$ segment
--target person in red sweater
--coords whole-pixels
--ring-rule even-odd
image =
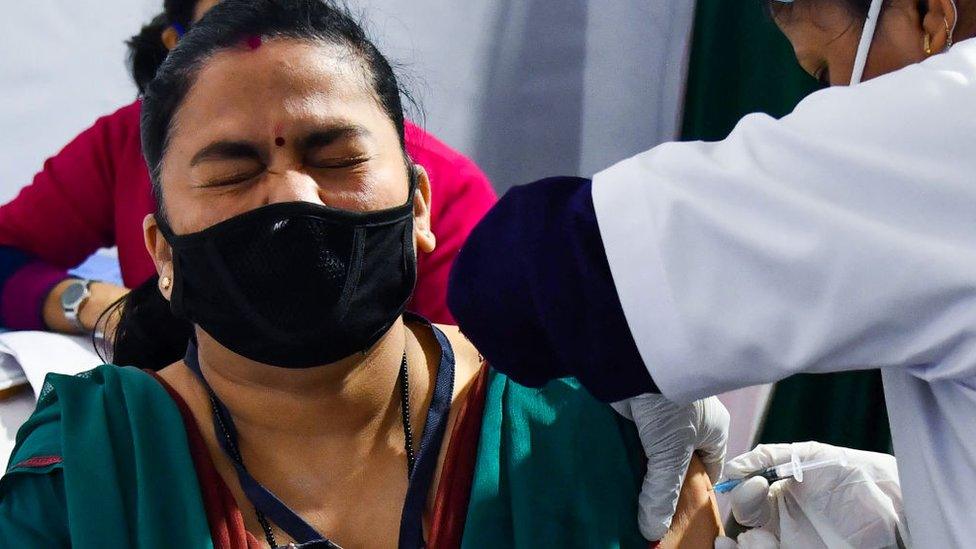
[[[100,119],[44,164],[43,168],[12,202],[0,207],[0,326],[12,330],[53,330],[72,334],[93,330],[98,319],[115,301],[156,274],[143,242],[142,219],[155,208],[147,169],[141,150],[139,125],[141,100]],[[413,161],[425,167],[432,181],[432,229],[438,241],[436,251],[419,257],[417,285],[410,308],[435,322],[452,322],[446,303],[446,285],[452,263],[467,235],[497,199],[485,174],[471,161],[408,121],[406,125],[406,148]],[[166,0],[163,13],[130,42],[130,65],[141,92],[183,32],[218,2],[214,0]],[[104,282],[91,282],[88,296],[77,306],[77,318],[64,312],[61,296],[77,282],[67,273],[99,248],[117,246],[124,287]]]

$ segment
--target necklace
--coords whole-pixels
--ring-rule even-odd
[[[434,336],[440,349],[440,356],[430,402],[426,410],[424,428],[414,453],[414,439],[410,424],[409,384],[405,344],[397,385],[401,395],[401,419],[403,423],[405,451],[407,459],[408,486],[401,513],[398,548],[403,549],[422,549],[425,545],[423,533],[423,515],[437,465],[439,453],[445,437],[452,399],[455,367],[455,357],[450,342],[444,333],[424,318],[405,312],[405,320],[419,323]],[[238,434],[231,413],[211,389],[201,370],[196,340],[190,339],[184,361],[208,392],[211,401],[213,426],[217,441],[224,454],[233,465],[244,494],[253,506],[269,544],[273,547],[277,546],[271,523],[296,540],[288,546],[295,548],[342,549],[317,531],[247,471],[238,444]]]
[[[415,468],[415,457],[413,445],[413,434],[409,414],[410,410],[409,397],[409,379],[407,355],[405,348],[402,358],[397,383],[400,394],[401,421],[404,434],[405,450],[407,458],[407,475],[409,479]],[[226,441],[226,447],[230,449],[228,455],[239,467],[244,468],[242,455],[234,437],[224,421],[223,414],[215,413],[216,423],[219,433]],[[260,509],[255,508],[256,517],[265,535],[266,540],[271,548],[279,548],[270,522]],[[205,384],[207,389],[213,410],[219,410],[218,399],[209,384]]]

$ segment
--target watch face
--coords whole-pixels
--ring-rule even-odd
[[[62,304],[69,305],[75,304],[84,297],[87,288],[83,282],[78,282],[70,285],[66,288],[62,295]]]

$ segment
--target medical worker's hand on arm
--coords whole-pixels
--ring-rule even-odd
[[[612,405],[619,413],[635,422],[647,459],[647,470],[639,500],[639,525],[643,536],[652,541],[661,540],[670,527],[676,508],[680,491],[693,454],[698,453],[713,483],[721,474],[726,451],[730,418],[728,412],[718,399],[713,397],[685,405],[676,404],[658,394],[645,394]]]
[[[804,463],[839,458],[840,463],[821,469],[806,471],[802,483],[791,479],[769,484],[764,477],[754,477],[742,483],[731,492],[733,514],[740,524],[754,529],[738,536],[738,547],[742,549],[777,547],[823,548],[828,547],[892,548],[909,546],[895,457],[889,455],[848,449],[812,442],[763,445],[731,461],[726,468],[728,478],[741,478],[770,467],[790,462],[794,454]],[[716,547],[736,547],[735,543],[727,539],[716,543]]]

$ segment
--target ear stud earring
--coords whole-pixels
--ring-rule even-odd
[[[172,280],[169,276],[164,276],[160,278],[160,286],[162,290],[167,291],[171,288],[172,284]]]

